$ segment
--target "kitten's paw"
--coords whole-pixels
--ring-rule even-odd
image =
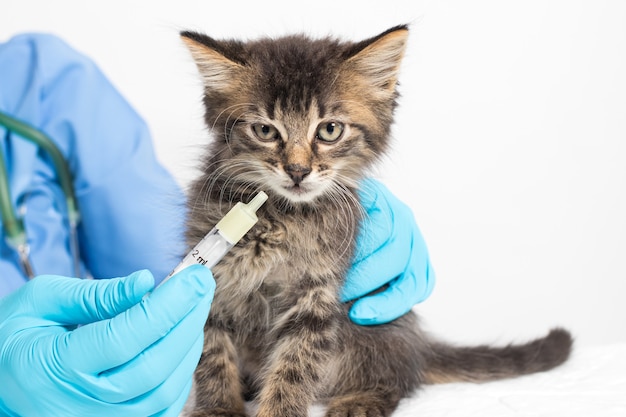
[[[399,401],[396,396],[388,395],[382,395],[375,392],[373,393],[359,393],[335,398],[330,401],[325,417],[388,417],[396,407]]]
[[[346,406],[334,407],[328,409],[325,415],[327,417],[387,417],[383,410],[375,408],[369,408],[368,406],[358,405]]]
[[[246,413],[241,411],[234,410],[220,409],[211,409],[209,410],[195,410],[185,416],[186,417],[247,417]]]

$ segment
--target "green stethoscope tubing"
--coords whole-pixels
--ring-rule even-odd
[[[33,143],[47,152],[51,159],[60,185],[65,197],[68,216],[70,235],[70,248],[73,255],[75,273],[79,276],[79,264],[77,226],[80,220],[80,215],[73,185],[73,178],[67,162],[60,150],[46,134],[28,124],[0,111],[0,125],[15,133],[24,139]],[[8,243],[19,251],[28,247],[27,239],[22,219],[17,216],[12,203],[4,154],[0,146],[0,211]],[[30,273],[27,269],[27,275],[33,275],[29,260],[29,265],[23,265],[25,269],[30,268]]]

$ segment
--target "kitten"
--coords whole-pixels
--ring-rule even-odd
[[[401,399],[423,384],[457,381],[481,382],[551,369],[568,359],[572,341],[568,332],[555,328],[547,336],[526,344],[499,348],[487,347],[457,348],[432,339],[420,329],[415,314],[411,312],[389,324],[370,327],[355,326],[347,317],[348,305],[340,303],[338,295],[351,260],[360,221],[365,220],[357,195],[358,182],[389,147],[389,134],[397,98],[397,77],[408,34],[407,26],[398,26],[370,39],[354,43],[294,36],[245,42],[233,40],[219,41],[198,33],[184,31],[181,35],[197,64],[204,83],[205,122],[214,136],[203,163],[202,174],[190,187],[187,241],[193,247],[239,199],[246,202],[261,189],[271,196],[258,213],[259,222],[213,271],[218,285],[205,332],[204,351],[195,375],[195,406],[190,416],[245,416],[244,400],[257,399],[259,417],[305,417],[312,402],[322,401],[328,405],[327,417],[389,416]]]

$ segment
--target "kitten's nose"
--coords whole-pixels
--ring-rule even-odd
[[[298,164],[290,164],[283,167],[292,180],[295,185],[299,185],[306,176],[311,172],[311,168]]]

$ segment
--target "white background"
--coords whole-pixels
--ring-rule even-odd
[[[411,23],[410,45],[401,76],[401,98],[394,135],[394,149],[377,173],[412,208],[426,238],[438,278],[434,294],[418,308],[429,330],[457,342],[504,342],[529,338],[559,324],[572,329],[580,345],[606,344],[626,340],[626,2],[620,0],[446,1],[250,1],[66,1],[3,0],[0,9],[0,41],[25,30],[53,32],[93,59],[150,124],[159,157],[183,185],[192,177],[197,151],[207,140],[201,121],[200,90],[195,68],[176,33],[183,28],[203,31],[212,36],[248,38],[302,31],[316,36],[332,34],[354,40],[372,36],[398,23]]]

